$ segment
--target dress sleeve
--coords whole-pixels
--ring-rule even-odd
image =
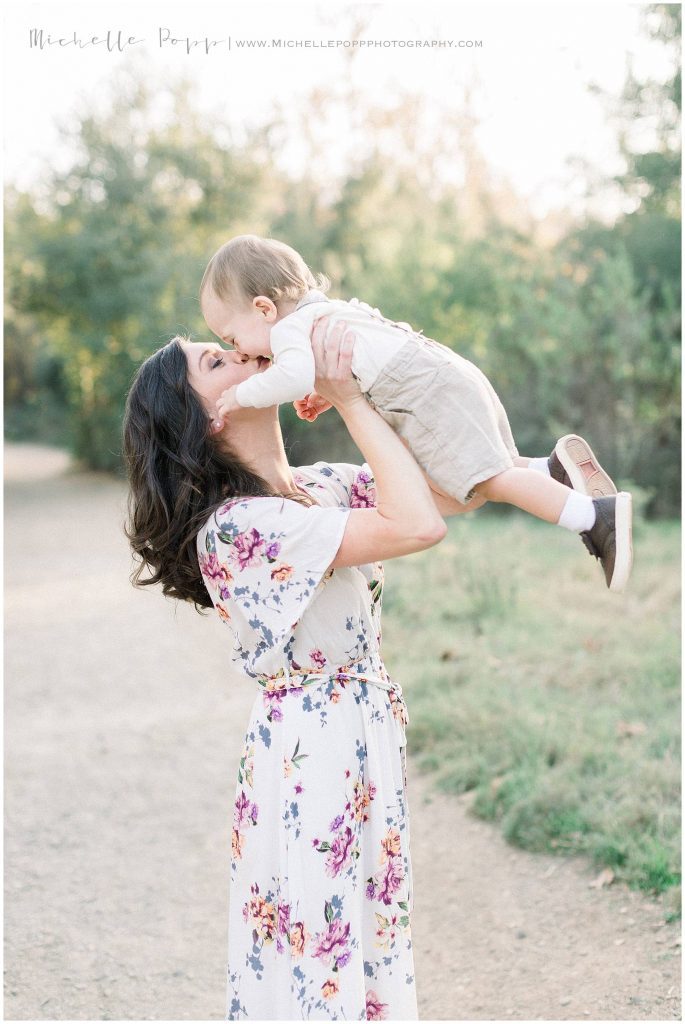
[[[318,463],[314,466],[322,475],[327,476],[337,485],[340,503],[350,508],[367,508],[376,506],[376,490],[373,472],[368,464],[359,465],[344,463]]]
[[[252,662],[269,648],[286,645],[296,625],[313,599],[342,541],[350,508],[305,506],[293,501],[274,497],[254,497],[230,502],[218,509],[198,536],[198,556],[200,569],[210,596],[220,615],[233,629],[242,650],[249,652]]]

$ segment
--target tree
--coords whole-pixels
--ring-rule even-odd
[[[170,92],[168,117],[160,122],[154,115],[155,95],[131,74],[117,82],[115,97],[106,115],[84,114],[76,134],[77,156],[68,172],[51,175],[43,188],[30,196],[17,197],[16,210],[31,228],[21,241],[21,258],[10,266],[8,282],[11,304],[37,322],[53,351],[60,357],[72,419],[74,452],[94,468],[114,469],[120,466],[120,435],[124,396],[133,375],[142,358],[169,338],[172,324],[181,330],[200,325],[197,286],[208,255],[231,233],[268,224],[264,196],[274,194],[262,181],[270,172],[260,159],[258,146],[222,146],[203,126],[183,87]]]

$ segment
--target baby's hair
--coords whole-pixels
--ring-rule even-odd
[[[208,286],[222,301],[249,302],[256,296],[263,295],[269,298],[277,305],[281,301],[299,301],[311,288],[326,292],[331,284],[325,275],[320,274],[315,277],[300,255],[293,248],[278,240],[251,235],[241,235],[235,237],[221,247],[209,261],[200,286],[200,299]]]

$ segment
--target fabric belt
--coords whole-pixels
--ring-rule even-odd
[[[283,689],[298,688],[317,681],[326,679],[335,680],[341,679],[358,681],[372,684],[386,691],[394,691],[401,694],[399,685],[379,676],[342,671],[328,672],[307,672],[303,671],[271,676],[257,676],[257,684],[263,688],[268,686],[272,689]],[[282,682],[282,686],[274,685]],[[293,684],[290,680],[296,680]]]

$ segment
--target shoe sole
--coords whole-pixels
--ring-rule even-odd
[[[594,498],[617,495],[617,489],[612,479],[601,466],[589,444],[581,436],[570,434],[560,438],[555,447],[555,452],[570,480],[574,490]]]
[[[614,568],[609,586],[609,590],[615,593],[621,593],[626,585],[630,576],[633,558],[632,537],[632,496],[627,492],[621,492],[616,495],[615,519],[616,554]]]

